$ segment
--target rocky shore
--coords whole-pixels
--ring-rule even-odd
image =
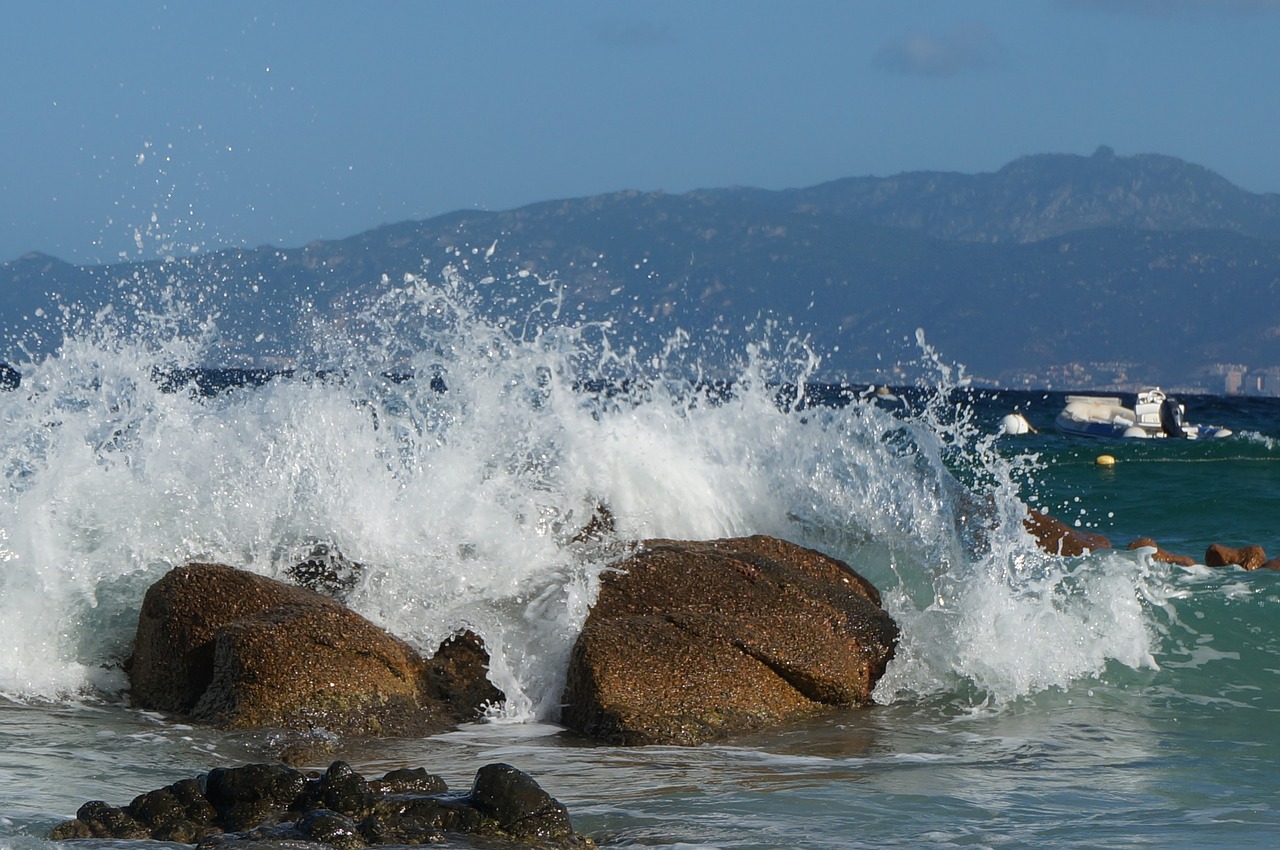
[[[1141,536],[1127,545],[1128,550],[1150,548],[1155,550],[1152,556],[1158,562],[1187,567],[1199,564],[1215,568],[1238,566],[1247,571],[1264,569],[1280,572],[1280,558],[1268,558],[1263,547],[1256,545],[1233,547],[1215,543],[1208,547],[1202,559],[1198,560],[1188,555],[1170,552],[1151,538]],[[1086,553],[1115,548],[1110,539],[1103,535],[1068,526],[1044,513],[1030,511],[1023,525],[1044,552],[1070,557],[1080,556]]]
[[[898,633],[875,588],[846,563],[785,541],[761,536],[713,541],[647,541],[602,576],[601,591],[572,652],[562,720],[572,730],[610,743],[691,745],[836,708],[865,705],[893,653]],[[191,564],[172,570],[148,590],[142,605],[129,673],[135,706],[178,714],[226,728],[267,728],[362,737],[431,734],[479,717],[487,706],[500,704],[505,696],[488,681],[488,655],[480,638],[466,631],[450,638],[429,659],[332,598],[344,584],[318,561],[310,569],[290,571],[295,580],[328,589],[328,594],[217,564]]]
[[[826,712],[866,705],[894,653],[899,632],[874,586],[844,562],[774,537],[758,536],[706,541],[645,540],[601,576],[600,593],[571,652],[560,720],[567,728],[606,743],[696,745]],[[480,636],[460,631],[427,657],[349,609],[341,601],[362,569],[319,547],[313,557],[288,571],[289,584],[225,565],[193,563],[173,569],[148,590],[141,608],[129,671],[133,704],[224,727],[361,737],[429,735],[474,719],[506,697],[488,681],[488,655]],[[590,847],[591,840],[574,832],[566,809],[527,775],[507,764],[482,767],[469,791],[456,792],[422,768],[396,770],[368,780],[340,761],[321,772],[304,773],[287,763],[315,763],[316,752],[284,748],[280,763],[222,767],[139,796],[123,808],[92,800],[52,832],[53,839],[159,840],[232,848],[301,841],[347,848],[434,843],[459,835],[488,847],[497,842],[553,847]],[[1031,511],[1023,523],[1042,550],[1068,558],[1112,547],[1109,539]],[[1211,546],[1204,565],[1280,570],[1280,559],[1268,560],[1262,548]],[[1141,537],[1127,548],[1152,548],[1157,561],[1189,565],[1197,562]]]
[[[452,835],[482,840],[488,848],[498,842],[546,848],[592,848],[595,842],[574,832],[567,810],[528,775],[505,763],[481,767],[469,792],[450,792],[441,778],[420,768],[395,770],[379,778],[367,779],[342,762],[335,762],[322,773],[307,774],[280,764],[255,764],[214,770],[138,796],[124,808],[90,800],[78,809],[76,818],[56,826],[50,836],[53,840],[86,839],[156,840],[196,845],[203,850],[282,846],[291,840],[323,844],[346,850],[378,845],[439,844]]]
[[[562,720],[571,729],[609,743],[693,745],[836,708],[865,705],[894,651],[898,631],[873,586],[845,563],[785,541],[759,536],[715,541],[647,541],[603,575],[600,595],[573,650]],[[429,659],[341,603],[362,568],[319,549],[314,557],[288,570],[289,584],[225,565],[194,563],[172,569],[148,590],[141,607],[132,657],[127,665],[133,704],[230,729],[266,729],[356,737],[428,735],[475,718],[505,697],[488,680],[488,655],[480,638],[466,631],[451,637]],[[508,764],[482,767],[468,793],[450,792],[440,778],[418,768],[367,780],[339,761],[321,773],[306,774],[284,763],[222,767],[139,796],[123,808],[92,800],[52,832],[52,839],[164,840],[214,848],[302,841],[345,848],[436,843],[450,836],[551,847],[593,846],[573,830],[566,809],[531,778]],[[314,760],[315,751],[284,748],[282,762]]]

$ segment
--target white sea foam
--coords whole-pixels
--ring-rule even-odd
[[[1066,561],[1040,554],[1022,529],[1012,472],[1034,459],[1003,460],[964,409],[944,402],[954,379],[925,346],[941,387],[891,411],[866,401],[838,409],[777,403],[778,382],[803,385],[820,361],[801,341],[767,331],[733,362],[705,357],[687,337],[677,336],[663,353],[642,355],[612,339],[609,326],[563,323],[554,287],[524,275],[505,283],[530,286],[539,299],[517,320],[482,316],[476,293],[453,268],[434,279],[411,277],[337,326],[317,327],[306,365],[293,378],[211,397],[162,390],[154,374],[216,357],[217,325],[180,311],[152,313],[141,328],[108,312],[78,323],[57,355],[24,365],[21,391],[1,394],[0,637],[10,649],[0,660],[0,692],[56,698],[88,688],[117,688],[144,588],[177,563],[211,559],[277,577],[322,542],[365,567],[348,603],[427,652],[456,629],[472,628],[493,654],[492,677],[510,698],[502,716],[519,720],[554,718],[568,651],[592,602],[599,571],[619,554],[616,546],[573,541],[601,507],[614,518],[614,543],[652,537],[701,538],[768,532],[845,558],[886,592],[886,603],[903,628],[902,646],[877,694],[884,701],[971,687],[982,699],[1002,701],[1096,673],[1111,659],[1133,667],[1152,666],[1150,610],[1160,604],[1145,560],[1129,553]],[[734,379],[732,398],[714,398],[701,389],[709,377]],[[415,381],[390,380],[388,372],[413,373]]]
[[[1277,447],[1278,443],[1274,437],[1254,431],[1245,430],[1241,431],[1236,434],[1237,438],[1241,440],[1256,444],[1269,451],[1274,451]]]

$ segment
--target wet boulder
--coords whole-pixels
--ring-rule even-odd
[[[329,845],[344,850],[357,850],[368,846],[368,842],[360,832],[358,824],[348,816],[325,809],[315,809],[307,812],[295,822],[294,827],[305,840],[316,843]]]
[[[1132,541],[1126,549],[1133,550],[1144,548],[1151,548],[1156,549],[1152,556],[1153,560],[1178,566],[1189,567],[1196,564],[1195,559],[1189,556],[1172,553],[1166,550],[1150,538],[1144,537]]]
[[[1110,540],[1103,535],[1071,527],[1047,514],[1032,509],[1023,522],[1024,527],[1036,541],[1038,546],[1046,553],[1067,557],[1075,557],[1105,549],[1113,548]]]
[[[150,836],[163,840],[192,843],[204,834],[214,831],[212,825],[220,815],[205,794],[204,788],[197,779],[186,779],[161,789],[137,796],[128,808],[130,815],[150,829]]]
[[[366,779],[344,762],[335,762],[321,774],[308,776],[284,765],[260,764],[223,768],[141,795],[122,809],[97,800],[82,805],[74,819],[55,826],[49,837],[55,840],[86,838],[121,840],[151,839],[195,845],[206,850],[310,842],[347,850],[386,844],[402,845],[471,843],[488,848],[507,845],[551,848],[594,847],[592,840],[574,832],[567,809],[528,775],[507,764],[490,764],[478,770],[470,792],[450,792],[442,779],[420,768],[394,770],[378,779]]]
[[[283,765],[267,764],[253,764],[239,767],[213,769],[202,778],[201,784],[204,795],[215,814],[214,821],[223,829],[249,829],[273,817],[277,811],[290,809],[309,787],[307,776],[297,770]]]
[[[103,801],[88,801],[78,809],[74,820],[58,825],[51,833],[50,837],[55,840],[82,838],[144,839],[152,836],[147,827],[123,809],[111,806]]]
[[[14,368],[6,363],[0,362],[0,391],[16,390],[20,385],[21,381],[21,374]]]
[[[877,590],[842,561],[776,538],[759,536],[699,542],[651,540],[602,577],[600,594],[573,649],[563,698],[562,723],[584,735],[619,744],[695,744],[840,707],[866,705],[895,648],[898,628],[881,606]]]
[[[481,647],[471,647],[466,664],[422,658],[412,647],[325,595],[223,565],[193,564],[172,570],[148,590],[141,609],[130,671],[133,702],[139,707],[181,713],[228,728],[324,729],[335,734],[367,736],[428,734],[476,717],[485,704],[503,697],[485,678],[488,663]],[[473,676],[479,681],[453,682],[453,675]]]
[[[359,582],[364,569],[363,565],[345,557],[337,547],[322,543],[314,545],[307,557],[285,570],[286,577],[296,584],[343,602]]]
[[[1268,561],[1265,551],[1261,546],[1251,545],[1238,548],[1234,548],[1219,544],[1213,544],[1207,548],[1204,564],[1213,567],[1239,566],[1246,570],[1256,570],[1266,565]]]
[[[448,637],[427,662],[423,687],[426,696],[446,705],[457,706],[468,719],[483,711],[487,706],[500,704],[506,697],[487,679],[490,658],[482,640],[471,631],[465,630]]]
[[[567,809],[542,788],[532,777],[508,764],[500,763],[483,766],[476,774],[470,795],[469,804],[497,821],[502,830],[520,839],[552,839],[573,833]]]

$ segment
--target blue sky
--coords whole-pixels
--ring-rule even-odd
[[[1088,153],[1105,143],[1122,155],[1159,152],[1205,165],[1250,191],[1280,193],[1280,0],[889,0],[787,3],[752,0],[469,2],[84,2],[9,4],[1,37],[0,262],[36,249],[74,262],[110,261],[239,245],[292,246],[464,208],[505,209],[537,201],[631,188],[675,192],[710,186],[802,187],[841,177],[921,170],[992,171],[1020,155],[1049,152]]]

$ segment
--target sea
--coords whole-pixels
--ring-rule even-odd
[[[92,798],[123,806],[139,793],[221,766],[274,759],[278,732],[225,732],[130,706],[125,668],[143,593],[173,566],[212,560],[277,578],[320,546],[362,566],[347,604],[426,652],[461,627],[480,633],[492,654],[491,677],[509,698],[482,720],[430,738],[357,741],[326,737],[317,768],[339,757],[366,774],[423,766],[465,790],[478,766],[501,760],[525,770],[569,808],[575,827],[607,848],[1251,848],[1280,844],[1280,572],[1168,565],[1127,544],[1141,536],[1202,562],[1208,545],[1259,545],[1280,556],[1280,399],[1184,396],[1185,420],[1233,429],[1226,439],[1093,441],[1056,432],[1062,392],[977,389],[920,335],[916,378],[887,392],[824,372],[824,355],[798,338],[760,337],[731,357],[702,350],[695,334],[676,335],[659,351],[628,345],[608,322],[567,321],[555,309],[518,320],[484,313],[482,286],[410,276],[365,307],[358,320],[317,325],[311,345],[288,370],[219,370],[217,319],[96,310],[69,323],[52,353],[9,358],[22,378],[0,401],[0,847],[46,848],[48,831]],[[701,747],[613,747],[581,739],[556,724],[567,656],[606,568],[630,542],[655,537],[702,539],[765,533],[838,556],[877,585],[903,636],[871,705]],[[1043,553],[1021,526],[1028,508],[1109,538],[1116,547],[1070,558]],[[574,540],[600,505],[615,518],[610,540]],[[1035,432],[1002,434],[1001,419],[1018,411]]]

